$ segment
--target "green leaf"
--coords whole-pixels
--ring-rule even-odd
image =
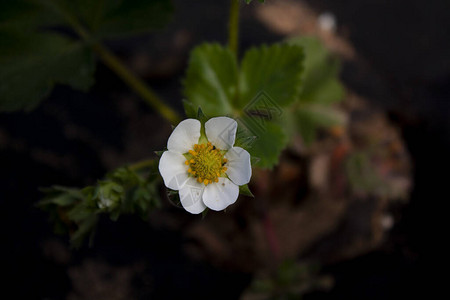
[[[0,32],[0,87],[0,111],[12,111],[22,109],[29,110],[35,107],[43,98],[49,94],[55,83],[65,84],[77,89],[85,91],[94,83],[93,75],[95,68],[93,55],[83,44],[56,34],[32,34],[22,35],[18,33]]]
[[[95,229],[99,219],[98,215],[94,214],[91,214],[82,220],[78,226],[77,230],[72,234],[70,239],[71,245],[72,247],[76,248],[80,248],[87,236],[88,238],[89,236],[89,244],[91,247],[95,233]]]
[[[287,142],[287,137],[277,120],[282,118],[284,112],[283,108],[292,103],[298,98],[301,86],[303,52],[300,46],[284,44],[254,48],[246,53],[239,72],[235,56],[229,49],[215,44],[204,44],[193,50],[184,82],[184,93],[189,102],[184,102],[187,116],[194,117],[195,108],[201,107],[204,113],[211,117],[228,115],[235,118],[239,122],[236,144],[248,150],[252,155],[261,158],[257,164],[261,167],[270,168],[278,161],[278,157]]]
[[[271,168],[278,163],[280,152],[286,147],[288,140],[287,136],[284,131],[285,131],[280,125],[272,121],[266,121],[255,126],[254,119],[253,118],[245,117],[238,120],[238,124],[247,130],[247,136],[256,136],[256,138],[252,144],[247,149],[251,156],[259,158],[259,161],[254,161],[254,166],[265,168]]]
[[[328,128],[333,126],[342,125],[345,123],[345,115],[332,107],[324,105],[316,104],[306,104],[300,106],[294,114],[297,121],[298,129],[302,137],[304,142],[307,146],[312,144],[316,138],[316,133],[319,128]]]
[[[303,102],[326,104],[331,104],[342,100],[345,91],[338,79],[338,76],[340,68],[340,61],[335,57],[333,57],[320,40],[315,37],[304,37],[292,39],[288,42],[293,45],[297,45],[303,47],[305,55],[303,83],[299,99]]]
[[[239,97],[236,106],[239,108],[244,108],[260,95],[261,91],[279,106],[286,106],[293,103],[298,97],[300,93],[301,83],[301,79],[303,68],[303,51],[301,47],[296,45],[282,44],[275,44],[270,46],[263,46],[247,51],[241,64],[241,70],[239,82]]]
[[[239,186],[239,194],[250,197],[254,198],[254,196],[250,190],[247,184],[245,185]]]
[[[183,82],[184,90],[184,94],[194,107],[201,107],[204,112],[210,117],[221,116],[232,113],[232,105],[233,101],[236,96],[237,72],[237,65],[235,57],[229,49],[216,44],[204,44],[197,47],[192,51],[190,60],[185,79]]]
[[[46,194],[45,198],[38,203],[38,207],[44,207],[48,205],[54,205],[63,207],[64,206],[69,206],[75,204],[84,200],[84,196],[82,192],[77,189],[58,186],[54,186],[50,188],[45,188],[39,189]]]

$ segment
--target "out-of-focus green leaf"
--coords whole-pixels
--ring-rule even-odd
[[[44,188],[40,190],[46,194],[46,196],[43,200],[39,202],[39,206],[51,205],[52,204],[62,207],[72,205],[84,199],[84,195],[81,191],[77,189],[64,187],[60,186],[54,186],[50,188]]]
[[[289,43],[293,45],[298,45],[303,47],[305,55],[304,67],[303,82],[299,99],[302,102],[307,102],[326,105],[340,101],[344,95],[344,89],[338,79],[338,75],[340,68],[340,63],[338,59],[332,56],[319,39],[312,37],[302,37],[289,40]]]
[[[280,107],[290,105],[299,97],[302,79],[303,63],[304,56],[302,48],[296,45],[280,44],[275,44],[270,46],[264,46],[253,48],[246,52],[241,64],[241,70],[239,82],[239,96],[236,105],[239,108],[244,108],[262,92]]]
[[[29,110],[35,107],[44,97],[48,95],[55,83],[65,84],[80,90],[87,90],[93,83],[93,75],[95,68],[94,59],[92,54],[83,43],[55,34],[46,33],[21,35],[20,33],[8,33],[0,31],[0,111],[12,111],[22,109]]]
[[[199,106],[209,117],[228,115],[233,112],[232,104],[236,96],[236,89],[238,74],[236,59],[232,52],[227,48],[222,47],[217,44],[204,44],[197,47],[192,51],[188,69],[187,68],[186,77],[183,83],[184,87],[184,94],[190,103],[195,107],[195,114]]]
[[[341,125],[345,125],[345,116],[341,112],[334,108],[329,106],[317,104],[306,104],[300,106],[294,114],[297,122],[298,129],[302,137],[304,142],[307,146],[314,142],[316,138],[316,133],[319,128],[328,128],[334,126]]]
[[[97,214],[91,214],[85,218],[79,225],[79,226],[72,236],[70,238],[71,246],[76,248],[80,248],[87,237],[89,237],[89,243],[90,247],[92,245],[96,227],[97,223],[98,223],[99,217]]]
[[[345,163],[345,171],[351,187],[353,191],[359,194],[384,194],[388,191],[389,187],[383,179],[377,172],[372,163],[370,153],[362,151],[357,151],[351,154],[347,159]]]
[[[305,145],[310,145],[316,138],[316,133],[319,128],[326,128],[337,125],[342,125],[346,122],[343,114],[332,105],[343,99],[344,95],[344,89],[338,78],[340,64],[338,59],[332,56],[322,43],[316,37],[302,37],[290,40],[289,43],[303,47],[305,55],[303,80],[301,90],[297,101],[292,109],[284,111],[283,122],[291,135],[297,132],[301,135]]]

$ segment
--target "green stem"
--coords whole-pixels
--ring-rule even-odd
[[[149,160],[145,160],[129,165],[128,167],[130,170],[137,171],[141,169],[153,167],[156,164],[156,160],[154,159],[147,159]]]
[[[231,0],[230,14],[229,25],[229,39],[228,44],[231,51],[237,56],[238,52],[238,47],[239,25],[239,10],[240,0]]]
[[[178,124],[181,120],[180,116],[171,108],[164,103],[141,79],[136,76],[111,52],[100,43],[97,42],[92,45],[93,50],[99,55],[100,59],[122,79],[126,83],[137,93],[151,106],[165,118],[174,125]]]
[[[182,120],[178,113],[164,103],[147,85],[122,63],[122,61],[99,42],[95,40],[85,28],[68,12],[63,8],[50,0],[49,4],[57,13],[61,14],[80,37],[89,44],[98,55],[105,65],[106,65],[112,70],[128,85],[148,103],[153,108],[162,116],[174,125],[178,124]]]

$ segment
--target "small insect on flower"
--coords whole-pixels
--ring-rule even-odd
[[[217,117],[209,119],[204,125],[204,130],[200,121],[193,119],[187,119],[179,123],[172,133],[168,140],[167,149],[162,155],[159,164],[159,170],[167,187],[174,190],[178,190],[182,206],[189,212],[193,214],[199,214],[207,207],[216,211],[223,210],[237,200],[239,193],[239,186],[247,184],[250,180],[252,172],[249,153],[241,147],[234,147],[237,125],[237,121],[227,117]]]

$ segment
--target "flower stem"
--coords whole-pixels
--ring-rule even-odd
[[[231,51],[237,56],[238,52],[238,48],[239,26],[239,10],[240,0],[231,0],[230,14],[229,25],[229,38],[228,45]]]
[[[153,108],[162,116],[170,122],[175,125],[179,123],[181,119],[179,115],[173,109],[168,106],[139,78],[120,61],[121,60],[101,44],[97,42],[92,45],[93,50],[97,53],[101,60],[112,70]]]
[[[150,159],[146,160],[140,161],[139,162],[129,165],[128,164],[128,169],[132,170],[133,171],[137,171],[141,169],[153,167],[156,163],[156,160],[154,159]]]
[[[67,22],[79,36],[83,40],[89,44],[103,62],[106,65],[113,71],[131,88],[139,95],[153,108],[162,116],[174,125],[178,124],[182,120],[178,113],[164,103],[154,91],[149,87],[129,69],[125,66],[121,60],[99,42],[94,39],[91,35],[79,22],[72,14],[53,1],[49,2],[47,2],[50,8],[51,8],[65,18]]]

